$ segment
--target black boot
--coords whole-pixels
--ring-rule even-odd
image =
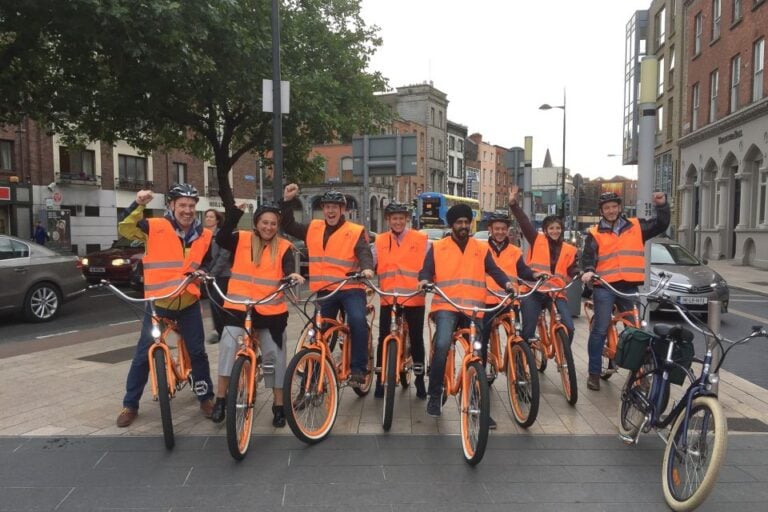
[[[272,423],[274,427],[279,428],[283,428],[286,424],[285,414],[283,406],[273,405],[272,408],[273,415],[273,419]]]
[[[226,405],[226,398],[221,398],[217,397],[216,399],[211,417],[211,420],[215,423],[219,423],[225,420]]]
[[[423,400],[427,398],[427,394],[424,381],[424,375],[417,375],[415,379],[416,394],[417,398]]]

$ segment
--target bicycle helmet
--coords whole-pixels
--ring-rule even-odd
[[[254,211],[253,218],[253,222],[255,226],[260,216],[265,213],[270,212],[276,214],[279,218],[281,215],[281,211],[279,207],[275,204],[270,202],[264,202]]]
[[[168,193],[168,197],[170,201],[180,198],[184,197],[191,198],[195,199],[195,203],[199,201],[199,194],[197,190],[193,185],[186,183],[176,183],[171,186]]]
[[[492,213],[489,217],[487,222],[489,226],[495,222],[504,222],[508,227],[511,223],[511,220],[508,215],[497,213]]]
[[[338,204],[342,206],[346,206],[347,202],[345,196],[341,192],[334,190],[329,190],[322,195],[320,199],[320,204]]]
[[[600,208],[605,204],[609,202],[615,202],[619,205],[623,204],[622,203],[622,197],[613,192],[604,192],[599,197],[598,205]]]
[[[408,206],[405,204],[393,201],[385,207],[384,212],[385,216],[388,216],[392,214],[399,213],[408,214],[409,212]]]

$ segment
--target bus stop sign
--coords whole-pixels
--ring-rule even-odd
[[[369,175],[378,176],[417,175],[417,146],[416,135],[401,135],[382,135],[358,137],[353,138],[353,175],[361,177],[364,173],[364,165],[367,161]]]

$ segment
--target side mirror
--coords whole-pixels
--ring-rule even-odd
[[[708,260],[707,259],[703,259],[702,262],[705,266],[706,265],[708,264]]]

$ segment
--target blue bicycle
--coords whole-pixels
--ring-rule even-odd
[[[648,293],[624,294],[613,288],[613,292],[628,298],[646,297],[649,302],[657,302],[675,309],[691,329],[681,325],[655,324],[653,334],[637,329],[627,329],[621,334],[616,364],[630,371],[621,393],[619,416],[620,437],[626,444],[637,444],[640,434],[654,430],[666,443],[662,471],[662,483],[665,500],[669,507],[677,511],[693,510],[704,502],[715,485],[727,448],[727,426],[726,419],[714,387],[719,379],[718,372],[727,354],[733,347],[757,337],[768,337],[768,332],[761,326],[753,326],[750,334],[737,341],[731,341],[716,333],[663,292],[672,276],[661,274],[661,286]],[[693,348],[694,331],[702,334],[710,341],[703,359],[696,359]],[[683,385],[686,380],[690,383],[680,399],[675,402],[669,412],[665,414],[669,400],[671,384]],[[701,364],[701,371],[697,376],[690,368],[693,362]],[[722,353],[719,360],[713,367],[713,354],[716,349]],[[663,431],[669,427],[669,433],[665,436]]]

